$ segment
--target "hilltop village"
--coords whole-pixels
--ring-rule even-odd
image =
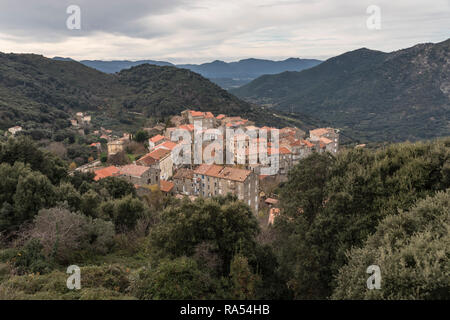
[[[75,170],[94,172],[96,181],[112,176],[121,178],[133,184],[139,194],[143,195],[156,189],[179,198],[188,196],[191,200],[197,197],[209,197],[231,193],[250,206],[256,214],[263,203],[271,208],[271,220],[278,211],[277,200],[270,197],[270,187],[286,180],[288,171],[302,159],[314,152],[336,154],[339,149],[339,131],[332,128],[320,128],[310,131],[308,138],[303,130],[293,127],[279,129],[267,127],[258,128],[252,121],[236,116],[231,117],[223,114],[215,116],[210,112],[203,112],[185,109],[180,115],[171,118],[169,127],[159,124],[151,128],[143,128],[149,137],[146,153],[125,163],[121,160],[125,152],[133,142],[132,134],[125,133],[121,138],[113,138],[111,130],[102,129],[96,132],[103,139],[107,140],[108,161],[94,161]],[[223,153],[218,154],[218,149],[212,146],[225,137],[228,129],[236,133],[232,139],[232,144],[223,143]],[[200,135],[201,141],[199,155],[211,154],[211,158],[195,162],[196,140]],[[81,114],[77,114],[77,118],[71,122],[75,126],[92,119]],[[177,156],[182,155],[186,150],[190,151],[189,162],[176,162]],[[268,174],[263,169],[274,165],[273,161],[277,161],[275,172]],[[269,161],[260,161],[261,153],[267,155]],[[92,148],[101,148],[101,143],[93,143]],[[183,133],[186,137],[175,136],[179,132]],[[275,131],[278,139],[274,144]],[[197,133],[196,125],[202,129]],[[257,146],[252,149],[252,143]],[[227,162],[230,158],[232,163]]]

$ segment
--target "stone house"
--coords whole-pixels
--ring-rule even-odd
[[[117,176],[133,184],[138,186],[151,185],[159,185],[160,181],[159,176],[159,169],[152,167],[143,166],[132,164],[120,167]]]
[[[221,195],[225,196],[229,193],[236,195],[238,199],[249,205],[253,212],[257,214],[259,205],[258,176],[253,171],[232,167],[227,167],[216,165],[201,164],[194,172],[194,195],[206,197],[211,197]]]
[[[194,171],[191,169],[185,168],[181,168],[176,171],[176,172],[173,177],[174,187],[174,191],[179,194],[190,195],[194,194],[194,180],[193,182]]]
[[[154,167],[160,170],[160,179],[167,180],[172,177],[173,171],[173,162],[171,154],[171,151],[163,148],[159,148],[155,150],[143,156],[143,157],[136,161],[136,164],[144,166]]]

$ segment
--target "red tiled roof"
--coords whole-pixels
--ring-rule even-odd
[[[290,154],[292,153],[289,149],[285,147],[281,147],[279,150],[280,154]]]
[[[182,125],[178,127],[178,128],[190,131],[190,132],[194,131],[194,125],[192,124],[188,124],[186,125]]]
[[[119,172],[119,169],[117,167],[113,166],[111,166],[97,170],[94,172],[95,174],[94,180],[97,181],[101,179],[115,175]]]
[[[310,131],[310,136],[312,135],[319,136],[319,137],[328,133],[334,129],[331,128],[320,128],[316,129]]]
[[[221,114],[217,116],[216,119],[220,120],[226,117],[224,114]]]
[[[200,111],[195,111],[191,110],[188,112],[192,115],[190,116],[197,117],[204,116],[204,113]]]
[[[146,155],[145,155],[135,162],[140,165],[149,166],[159,161],[153,158],[148,154]],[[161,149],[164,150],[166,149]]]
[[[247,178],[251,173],[251,171],[249,170],[234,168],[229,167],[225,167],[219,174],[219,177],[222,178],[230,180],[238,181],[242,182],[246,180]]]
[[[177,145],[177,143],[171,141],[167,141],[155,147],[157,148],[156,150],[160,148],[167,148],[165,149],[170,150],[172,151]]]
[[[320,139],[318,139],[326,145],[332,143],[333,141],[325,137],[320,137]]]
[[[163,139],[165,139],[165,137],[161,135],[157,135],[149,139],[149,141],[155,143],[162,140]]]
[[[162,180],[160,180],[160,190],[164,192],[170,192],[174,187],[174,183],[170,181]]]
[[[142,176],[145,172],[149,170],[149,167],[131,164],[130,165],[126,165],[120,168],[119,174],[128,175],[138,177]]]
[[[181,168],[177,170],[173,177],[173,179],[184,179],[182,178],[189,179],[193,179],[193,177],[194,171],[190,169],[186,168]]]
[[[165,157],[167,155],[171,153],[171,151],[163,148],[159,148],[145,155],[137,161],[138,164],[143,165],[151,165]]]
[[[194,173],[204,175],[210,175],[217,174],[223,167],[218,165],[210,164],[212,165],[206,164],[201,164],[198,168],[194,170]]]
[[[149,156],[157,160],[160,160],[166,156],[166,155],[170,154],[170,150],[168,150],[160,148],[153,151],[148,154]]]
[[[206,112],[204,113],[205,117],[206,118],[214,118],[214,115],[210,112]]]
[[[276,199],[271,198],[267,198],[265,201],[265,203],[274,205],[278,203],[278,200]]]
[[[250,170],[241,169],[229,167],[225,167],[213,164],[211,165],[206,164],[202,164],[193,172],[196,174],[205,175],[214,177],[241,182],[245,181],[250,174],[252,174]]]

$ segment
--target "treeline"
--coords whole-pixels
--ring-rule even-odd
[[[273,227],[261,226],[249,207],[232,196],[195,200],[179,200],[154,190],[144,197],[138,197],[133,185],[116,178],[109,178],[94,182],[92,174],[68,174],[66,164],[50,153],[41,150],[25,138],[17,138],[0,145],[0,231],[2,238],[0,253],[0,299],[356,299],[449,299],[449,265],[450,139],[424,143],[394,145],[374,151],[359,149],[344,151],[337,156],[314,154],[304,160],[290,172],[289,180],[279,188],[282,210]],[[81,267],[81,290],[68,290],[66,268],[74,264]],[[366,268],[377,264],[381,270],[381,290],[368,290]]]

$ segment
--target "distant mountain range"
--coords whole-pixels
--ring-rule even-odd
[[[285,72],[275,75],[265,75],[240,88],[230,90],[230,92],[250,102],[258,103],[279,110],[300,113],[324,120],[341,129],[362,141],[396,141],[413,140],[450,135],[450,39],[436,44],[420,44],[410,48],[389,53],[371,50],[364,48],[332,58],[312,68],[299,72]]]
[[[169,62],[149,60],[132,61],[124,60],[109,61],[93,60],[82,60],[80,63],[106,73],[113,73],[146,63],[159,66],[172,66],[191,70],[198,73],[214,82],[224,88],[228,89],[241,86],[253,80],[262,75],[269,74],[275,74],[287,71],[300,71],[320,64],[321,60],[309,59],[290,58],[283,61],[277,61],[257,59],[247,59],[229,63],[217,60],[210,63],[198,64],[183,64],[175,65]],[[73,59],[67,58],[56,57],[53,59],[66,61]]]
[[[86,66],[70,59],[49,59],[40,55],[28,54],[0,54],[0,129],[4,130],[15,125],[20,125],[29,130],[40,130],[39,137],[48,138],[56,131],[70,126],[69,118],[77,111],[89,111],[94,114],[92,122],[96,125],[118,130],[137,130],[150,118],[161,121],[188,108],[204,111],[210,111],[216,114],[222,113],[246,117],[262,125],[280,125],[283,121],[261,108],[241,100],[230,94],[225,90],[196,73],[189,70],[168,66],[159,66],[147,64],[132,67],[113,75],[104,73]]]

